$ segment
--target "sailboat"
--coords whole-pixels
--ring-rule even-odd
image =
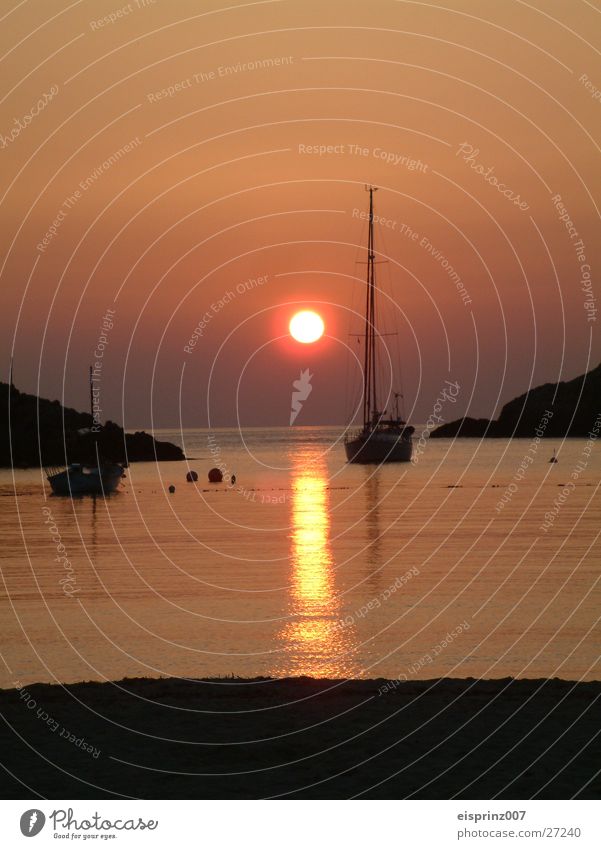
[[[406,424],[399,415],[398,404],[399,393],[395,393],[395,413],[379,410],[377,395],[377,374],[378,334],[376,326],[376,292],[374,234],[374,197],[375,187],[369,185],[369,223],[367,253],[367,281],[365,328],[365,348],[363,378],[363,428],[357,433],[348,434],[345,439],[345,448],[347,459],[350,463],[370,463],[407,462],[411,460],[413,427]]]
[[[116,490],[124,474],[124,464],[112,462],[99,462],[99,444],[94,440],[94,450],[97,462],[86,463],[74,462],[65,467],[44,467],[46,475],[54,494],[64,496],[85,494],[100,495],[108,494]],[[90,366],[90,412],[94,422],[92,369]],[[91,432],[86,429],[86,433]]]

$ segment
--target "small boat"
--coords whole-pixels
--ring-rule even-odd
[[[395,410],[394,415],[378,409],[376,377],[377,373],[378,334],[375,323],[376,317],[376,293],[374,235],[374,212],[373,195],[376,188],[369,186],[369,224],[367,254],[367,289],[365,327],[365,336],[366,340],[363,375],[363,427],[359,432],[348,434],[345,439],[345,449],[348,462],[365,464],[410,461],[412,456],[412,436],[414,429],[399,417],[398,402],[399,394],[395,393]]]
[[[78,463],[73,463],[63,469],[48,466],[44,471],[55,495],[99,494],[104,495],[115,491],[124,475],[123,465],[115,463],[104,463],[99,466],[89,466]]]
[[[73,462],[65,466],[51,466],[44,469],[46,476],[54,494],[64,496],[89,494],[94,495],[104,495],[114,492],[125,475],[124,464],[110,461],[97,464],[85,462]],[[91,444],[82,454],[99,457],[99,451],[98,438],[94,438],[93,451]],[[94,423],[92,368],[90,366],[90,412]],[[95,427],[100,431],[102,426],[98,425],[78,432],[86,436],[96,432]]]

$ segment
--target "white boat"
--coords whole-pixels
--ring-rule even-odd
[[[373,196],[375,188],[369,185],[369,213],[366,314],[365,319],[365,350],[363,376],[363,427],[359,432],[349,433],[345,439],[345,448],[347,459],[350,463],[377,464],[391,462],[407,462],[411,460],[412,452],[412,435],[415,429],[403,421],[398,412],[398,393],[394,393],[396,401],[394,415],[378,409],[377,390],[377,371],[378,335],[375,323],[376,317],[376,293],[374,235],[374,215]]]

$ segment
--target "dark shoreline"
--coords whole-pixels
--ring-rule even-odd
[[[445,679],[397,682],[382,679],[341,681],[309,678],[225,680],[127,679],[118,682],[65,685],[35,684],[0,692],[2,762],[5,766],[3,797],[26,798],[33,794],[48,798],[347,798],[360,794],[362,798],[599,798],[601,794],[601,681]]]
[[[567,382],[551,383],[536,386],[504,405],[497,419],[477,419],[467,416],[444,423],[432,430],[430,438],[495,438],[562,439],[567,437],[596,439],[601,427],[601,415],[598,400],[601,395],[601,364],[589,372]]]
[[[82,413],[70,408],[63,407],[60,403],[21,392],[12,385],[0,382],[0,400],[6,412],[0,423],[0,468],[15,468],[24,469],[66,465],[70,462],[82,462],[95,465],[98,450],[103,458],[114,462],[181,461],[186,459],[180,447],[166,441],[159,441],[144,431],[126,432],[118,424],[108,421],[101,427],[96,423],[91,413]]]

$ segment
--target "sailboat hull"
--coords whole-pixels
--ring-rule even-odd
[[[405,434],[393,434],[371,431],[359,435],[346,441],[345,448],[348,463],[369,464],[376,464],[392,462],[407,462],[411,460],[413,447],[411,438]]]

